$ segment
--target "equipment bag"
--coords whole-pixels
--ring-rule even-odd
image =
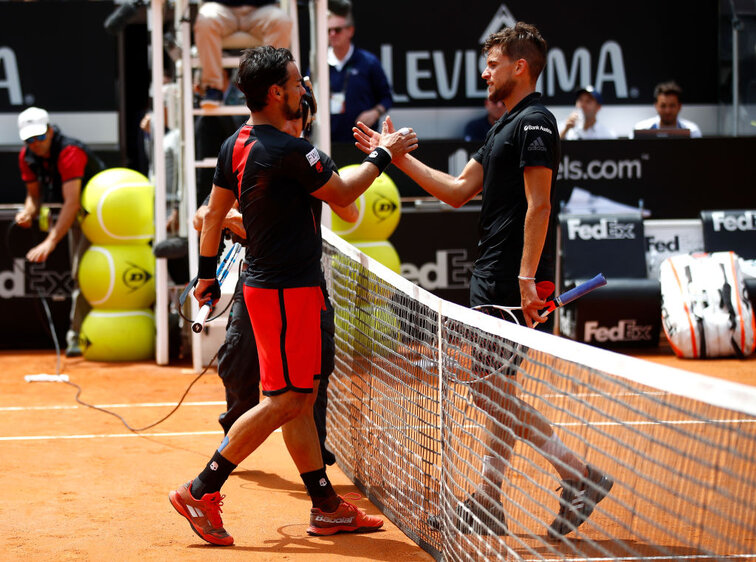
[[[694,358],[705,358],[729,356],[745,357],[754,351],[756,326],[752,306],[747,294],[739,257],[733,251],[672,256],[663,261],[660,268],[660,278],[662,298],[662,324],[667,338],[677,357]]]

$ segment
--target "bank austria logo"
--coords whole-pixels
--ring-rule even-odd
[[[615,219],[601,218],[598,223],[586,222],[579,218],[571,218],[567,220],[568,240],[574,240],[578,239],[585,240],[606,240],[635,239],[635,223],[623,223]]]
[[[736,212],[716,211],[711,213],[713,228],[715,232],[726,231],[730,232],[741,231],[751,231],[756,230],[756,211],[746,210],[741,212],[735,211]]]
[[[612,342],[650,341],[652,338],[652,332],[653,326],[638,324],[635,319],[624,319],[612,326],[601,326],[598,321],[589,321],[585,323],[584,336],[584,342],[589,343],[593,341],[601,343]]]

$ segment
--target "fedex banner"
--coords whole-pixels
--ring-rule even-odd
[[[756,137],[721,137],[697,139],[665,139],[590,141],[562,141],[562,155],[557,180],[557,200],[568,202],[577,188],[626,206],[637,207],[641,201],[653,219],[685,219],[698,218],[702,210],[753,208],[753,187],[756,183]],[[434,168],[458,175],[471,156],[479,148],[479,144],[460,141],[421,141],[414,156]],[[397,185],[403,198],[428,195],[402,172],[391,166],[387,171]],[[361,162],[364,155],[351,145],[334,144],[331,151],[338,166]],[[598,212],[619,212],[603,209]]]
[[[624,4],[578,0],[567,2],[530,2],[523,0],[477,0],[473,3],[458,2],[445,4],[430,0],[388,0],[378,4],[371,2],[353,2],[356,24],[355,43],[379,56],[393,87],[396,107],[467,106],[478,105],[486,95],[485,84],[480,77],[484,64],[480,48],[488,35],[521,21],[537,25],[549,47],[546,64],[538,88],[552,105],[573,105],[575,88],[591,83],[601,91],[607,104],[652,104],[654,84],[674,78],[684,88],[686,104],[717,104],[718,4],[716,0],[702,0],[693,4],[680,0],[657,1],[645,0]],[[695,56],[691,54],[691,44],[695,44]]]

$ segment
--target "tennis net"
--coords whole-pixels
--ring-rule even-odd
[[[329,384],[328,441],[342,469],[397,527],[438,560],[534,560],[564,558],[587,560],[719,560],[729,558],[756,558],[756,389],[638,360],[521,327],[443,300],[402,278],[325,229],[323,260],[331,298],[336,309],[336,367]],[[546,532],[560,511],[561,481],[547,454],[518,439],[507,465],[499,465],[503,478],[500,503],[490,471],[483,472],[484,460],[497,459],[496,451],[522,429],[507,421],[514,396],[547,417],[561,441],[594,469],[609,476],[615,484],[586,521],[575,530],[574,519],[553,538]],[[572,506],[593,505],[590,494],[565,486],[573,491]]]

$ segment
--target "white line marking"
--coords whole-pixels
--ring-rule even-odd
[[[16,407],[10,406],[4,407],[0,407],[0,411],[34,411],[57,410],[68,410],[85,408],[85,406],[78,405],[61,405],[39,406],[22,406]],[[165,402],[163,403],[144,403],[122,404],[109,404],[93,405],[99,408],[107,409],[116,408],[131,408],[154,407],[171,407],[176,406],[176,402]],[[225,405],[225,401],[204,401],[200,402],[183,402],[181,406],[212,406]]]
[[[616,558],[598,557],[594,558],[571,558],[567,556],[562,560],[567,560],[570,562],[610,562],[644,560],[680,560],[680,556],[619,556]],[[756,554],[685,554],[685,560],[714,560],[733,560],[752,559],[756,558]],[[525,562],[534,562],[537,560],[541,561],[544,558],[521,558]]]
[[[148,433],[131,433],[109,434],[90,434],[68,435],[46,435],[24,436],[0,436],[0,442],[17,441],[65,440],[86,439],[149,437],[177,437],[190,436],[213,435],[223,435],[222,430],[214,430],[210,431],[180,432]],[[274,433],[282,432],[280,428],[274,431]]]

